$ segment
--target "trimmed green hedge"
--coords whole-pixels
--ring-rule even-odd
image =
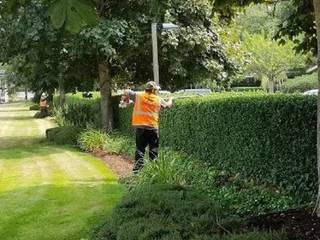
[[[252,92],[263,91],[265,90],[261,87],[233,87],[232,86],[231,91],[240,92]]]
[[[275,191],[283,189],[304,202],[308,202],[314,199],[317,181],[316,166],[316,97],[310,96],[276,94],[272,95],[251,93],[238,95],[226,94],[219,94],[213,97],[180,100],[176,102],[173,108],[165,110],[161,115],[161,128],[160,132],[162,145],[193,155],[219,168],[249,181],[254,180],[261,184],[266,184],[274,187]],[[131,131],[129,118],[131,109],[120,109],[119,114],[119,129],[125,133]]]
[[[59,118],[63,118],[65,124],[68,125],[77,126],[83,128],[90,126],[99,127],[101,124],[100,103],[100,99],[92,99],[82,98],[77,95],[68,95],[66,98],[66,105],[64,109],[60,109],[56,106],[59,106],[58,101],[58,97],[54,97],[54,106],[60,110],[56,110],[56,113],[59,113]]]
[[[313,89],[317,89],[318,87],[318,82],[317,73],[315,73],[311,75],[305,75],[297,77],[293,79],[290,79],[285,82],[282,87],[283,88],[282,91],[286,93],[303,92]]]
[[[49,129],[46,130],[46,136],[48,140],[49,141],[59,145],[76,145],[78,137],[81,131],[82,130],[77,127],[71,126],[65,126],[61,127],[57,127]]]
[[[312,96],[277,94],[270,95],[263,93],[222,93],[207,97],[176,100],[173,108],[162,111],[161,116],[160,134],[162,146],[167,146],[175,150],[181,151],[194,156],[230,174],[249,181],[253,180],[260,184],[265,184],[276,192],[283,190],[305,203],[313,200],[317,189],[316,156],[316,97]],[[69,103],[65,117],[75,125],[83,125],[89,122],[95,122],[93,116],[99,114],[99,108],[97,100],[85,100],[85,105],[77,103],[70,107]],[[115,124],[119,131],[128,135],[132,135],[131,118],[132,108],[118,109],[119,98],[114,98]]]

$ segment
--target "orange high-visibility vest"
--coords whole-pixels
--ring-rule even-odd
[[[40,107],[42,108],[46,108],[47,106],[47,100],[42,101],[41,99],[40,101]]]
[[[160,98],[154,94],[144,92],[142,93],[137,93],[136,96],[135,103],[133,111],[132,120],[132,125],[135,126],[145,126],[157,129],[159,128],[159,114],[161,107]]]

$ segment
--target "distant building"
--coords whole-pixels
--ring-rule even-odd
[[[4,70],[0,70],[0,104],[3,103],[8,103],[9,101],[8,89],[5,77],[5,72]]]

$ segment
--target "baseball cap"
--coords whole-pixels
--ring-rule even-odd
[[[149,81],[148,83],[147,81],[146,88],[144,89],[149,90],[153,90],[151,89],[159,90],[162,88],[153,81]]]

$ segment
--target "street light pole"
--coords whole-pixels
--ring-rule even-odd
[[[153,70],[154,80],[159,87],[159,70],[158,51],[158,41],[157,37],[158,23],[152,23],[151,27],[152,33],[152,41],[153,59]],[[164,23],[162,24],[161,25],[161,29],[168,30],[170,30],[178,28],[178,25],[176,25],[172,23]]]
[[[158,24],[156,23],[152,23],[152,40],[153,58],[153,69],[154,81],[155,81],[158,86],[159,84],[159,70],[158,53],[158,49],[157,32],[157,28]]]

